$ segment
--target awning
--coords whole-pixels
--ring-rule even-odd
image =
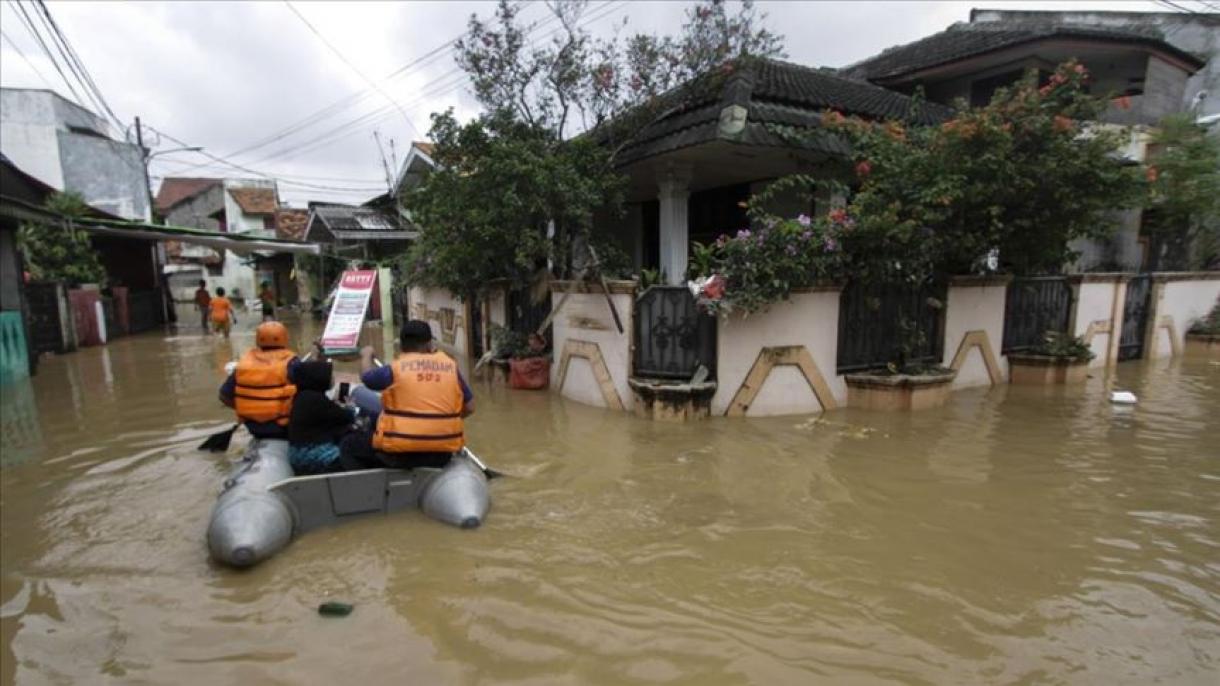
[[[244,255],[257,251],[297,254],[321,254],[320,245],[305,242],[245,235],[237,233],[223,233],[194,228],[93,217],[68,217],[14,198],[0,195],[0,214],[17,220],[66,225],[69,221],[76,227],[95,235],[155,241],[166,241],[170,240],[228,250]]]

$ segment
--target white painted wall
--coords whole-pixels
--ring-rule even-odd
[[[1172,355],[1173,347],[1169,339],[1169,332],[1159,325],[1159,320],[1166,315],[1172,317],[1178,350],[1183,348],[1185,334],[1194,321],[1207,315],[1220,298],[1220,273],[1210,278],[1193,280],[1171,281],[1164,283],[1160,299],[1151,310],[1156,313],[1157,322],[1149,321],[1149,326],[1158,325],[1153,341],[1151,350],[1146,351],[1146,357],[1151,358],[1167,357]]]
[[[228,190],[236,188],[262,188],[276,190],[276,184],[275,180],[253,179],[225,179],[224,184],[224,191],[223,196],[228,232],[239,233],[253,231],[264,232],[264,222],[263,215],[251,215],[244,213]],[[268,230],[268,235],[274,235],[274,227]]]
[[[461,362],[469,356],[467,323],[465,319],[465,304],[454,295],[443,289],[411,287],[408,292],[411,318],[424,318],[432,328],[433,336],[439,347],[452,355]],[[452,343],[446,340],[438,312],[444,309],[451,309],[454,313],[454,334]],[[426,317],[419,317],[420,306],[425,306],[428,312]]]
[[[944,366],[950,366],[966,334],[972,331],[980,330],[986,333],[994,359],[1000,364],[1002,373],[1007,377],[1007,370],[1003,368],[1001,352],[1007,284],[991,284],[987,285],[951,285],[948,290],[945,315]],[[953,383],[953,388],[960,388],[991,385],[991,380],[981,350],[972,345]]]
[[[581,340],[598,344],[616,389],[625,409],[630,410],[633,405],[633,396],[628,381],[632,368],[631,349],[634,295],[624,293],[612,293],[611,297],[625,329],[619,334],[604,293],[571,293],[553,319],[553,355],[551,371],[551,385],[565,397],[593,406],[607,407],[588,360],[573,357],[570,362],[567,376],[561,389],[558,376],[564,348],[568,340]],[[552,293],[552,301],[557,307],[565,294],[557,290]]]
[[[840,292],[835,290],[794,294],[789,301],[772,305],[767,311],[746,316],[736,315],[719,318],[718,330],[717,390],[712,400],[711,411],[713,415],[723,415],[764,347],[803,345],[807,348],[838,402],[846,404],[846,384],[836,372]],[[796,367],[782,366],[773,369],[747,411],[748,416],[790,415],[822,411],[822,407],[806,380]]]
[[[1076,336],[1083,336],[1092,322],[1107,323],[1111,322],[1114,302],[1116,294],[1116,288],[1125,293],[1126,283],[1107,282],[1083,282],[1078,285],[1078,296],[1072,333]],[[1111,343],[1112,337],[1118,335],[1121,327],[1121,311],[1120,320],[1111,324],[1112,333],[1096,333],[1091,341],[1091,349],[1094,355],[1089,367],[1098,367],[1105,366],[1107,362],[1107,350]]]

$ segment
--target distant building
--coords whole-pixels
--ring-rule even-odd
[[[72,191],[81,195],[87,204],[123,219],[146,221],[150,220],[149,194],[143,162],[143,153],[137,145],[112,138],[109,126],[104,119],[49,90],[13,88],[0,88],[0,151],[26,173],[59,191]]]
[[[278,192],[275,180],[265,179],[167,177],[159,187],[155,203],[157,215],[170,225],[190,227],[225,233],[239,233],[270,237],[276,237],[276,214],[279,209]],[[205,280],[210,290],[220,285],[237,298],[253,302],[257,295],[260,280],[253,260],[242,258],[229,251],[182,244],[167,246],[170,262],[165,271],[172,273],[171,283],[176,301],[189,300],[199,280]]]

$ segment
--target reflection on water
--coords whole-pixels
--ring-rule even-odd
[[[253,342],[247,326],[229,341],[193,335],[144,335],[43,362],[35,382],[4,389],[0,508],[0,633],[3,683],[221,683],[412,682],[637,683],[1216,683],[1220,645],[1220,488],[1220,366],[1206,361],[1130,363],[1073,389],[1002,388],[958,393],[944,409],[912,414],[841,412],[809,417],[717,420],[682,426],[651,423],[538,394],[476,385],[480,411],[468,424],[472,444],[487,461],[515,476],[495,482],[490,521],[474,533],[451,529],[409,513],[312,533],[254,571],[237,573],[210,565],[202,540],[206,521],[229,458],[196,452],[194,446],[231,420],[215,399],[224,364]],[[343,620],[320,618],[313,609],[327,598],[353,602],[357,611]],[[1142,402],[1126,412],[1105,401],[1109,388],[1134,389]],[[316,338],[321,325],[302,321],[297,340]]]

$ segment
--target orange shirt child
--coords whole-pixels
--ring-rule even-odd
[[[215,323],[221,323],[228,322],[232,315],[232,305],[229,299],[224,296],[216,296],[211,299],[210,306],[211,320]]]

